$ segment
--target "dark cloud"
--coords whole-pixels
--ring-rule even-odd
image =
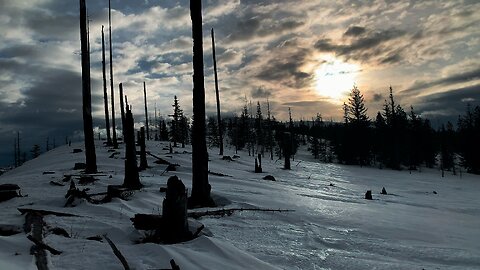
[[[266,98],[270,96],[271,96],[272,93],[270,89],[267,89],[263,86],[251,90],[251,97],[256,99],[261,98]]]
[[[366,29],[364,27],[358,26],[352,26],[347,29],[347,31],[342,35],[347,36],[352,36],[354,37],[359,36],[366,32]]]
[[[378,102],[384,100],[384,98],[382,94],[376,93],[373,95],[373,100],[374,102]]]
[[[372,59],[377,59],[378,62],[389,63],[395,63],[400,61],[400,51],[393,54],[391,54],[392,47],[386,46],[386,43],[403,36],[407,33],[403,31],[394,29],[386,29],[388,30],[376,31],[371,31],[360,36],[356,36],[356,38],[348,44],[339,44],[334,42],[328,38],[319,39],[314,46],[317,50],[325,52],[334,52],[335,54],[356,60],[365,61]]]
[[[440,123],[444,123],[448,121],[455,123],[459,115],[464,114],[466,110],[467,104],[471,104],[472,106],[476,106],[480,105],[480,84],[462,88],[453,89],[440,93],[433,94],[422,97],[416,106],[416,109],[425,117],[434,119]]]
[[[476,80],[480,79],[480,67],[475,69],[465,72],[454,74],[444,78],[439,79],[426,82],[422,81],[418,81],[414,83],[411,87],[407,89],[402,92],[403,94],[415,92],[419,91],[436,86],[467,82]]]
[[[227,37],[229,38],[227,38],[229,42],[240,41],[246,41],[252,39],[256,34],[256,32],[260,27],[261,20],[257,17],[253,17],[255,18],[249,18],[242,20],[238,21],[234,32]]]

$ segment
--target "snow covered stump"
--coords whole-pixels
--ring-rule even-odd
[[[367,190],[367,192],[365,194],[365,199],[369,200],[373,200],[372,195],[372,194],[371,190]]]
[[[168,179],[167,186],[166,196],[163,202],[163,210],[162,216],[163,224],[162,229],[157,232],[161,240],[166,243],[177,243],[190,240],[192,239],[192,234],[189,230],[187,216],[187,192],[184,184],[177,176],[173,176]]]

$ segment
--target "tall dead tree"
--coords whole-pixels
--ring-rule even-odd
[[[103,84],[104,101],[105,115],[106,126],[107,140],[107,146],[112,146],[112,140],[110,132],[109,110],[108,107],[108,98],[106,80],[106,72],[105,51],[105,46],[104,31],[104,27],[102,24],[102,64]]]
[[[144,170],[148,168],[148,164],[146,156],[146,142],[145,131],[145,127],[141,127],[139,134],[140,134],[139,138],[138,138],[140,149],[140,165],[139,169],[142,170]]]
[[[87,32],[87,21],[85,0],[80,0],[80,26],[81,48],[82,79],[83,115],[84,138],[85,142],[86,170],[85,168],[85,173],[96,173],[97,171],[96,159],[92,118],[91,111],[91,93],[90,70],[90,59]]]
[[[111,92],[112,114],[112,126],[113,144],[114,148],[118,148],[117,136],[116,135],[115,114],[114,89],[113,68],[113,64],[112,39],[111,18],[111,5],[110,0],[109,1],[109,50],[110,72],[110,84]]]
[[[217,114],[218,128],[219,144],[220,152],[219,150],[219,155],[223,155],[224,150],[223,139],[223,129],[220,110],[220,106],[219,89],[218,85],[217,66],[216,62],[215,43],[214,34],[214,30],[212,27],[211,32],[213,56],[214,73],[215,81],[216,98],[217,108]]]
[[[134,123],[133,115],[127,103],[126,110],[125,120],[124,127],[124,133],[125,155],[125,176],[124,180],[123,187],[130,189],[140,189],[142,186],[139,179],[139,175],[137,166],[136,153]]]
[[[119,86],[120,104],[121,115],[122,127],[122,132],[124,138],[125,136],[125,112],[124,101],[123,96],[124,98],[123,89],[123,83],[120,83]]]
[[[17,150],[17,140],[15,137],[14,142],[14,167],[18,167],[18,163]]]
[[[192,191],[188,203],[190,208],[200,206],[214,206],[215,204],[210,195],[211,187],[208,180],[208,155],[206,143],[205,118],[205,95],[204,80],[203,47],[202,24],[202,7],[201,0],[190,0],[190,8],[192,24],[193,52],[193,106],[192,151]]]
[[[147,102],[146,85],[145,80],[143,84],[144,88],[144,100],[145,112],[146,130],[146,139],[149,140],[150,140],[149,126],[148,117]]]
[[[18,166],[22,165],[21,157],[20,142],[20,134],[18,130],[17,133],[17,149],[16,147],[17,153],[17,164]]]

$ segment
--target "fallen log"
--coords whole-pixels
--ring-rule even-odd
[[[163,226],[162,217],[161,215],[145,214],[135,214],[135,215],[131,220],[133,223],[134,227],[138,230],[154,230],[159,229]]]
[[[171,258],[170,263],[170,264],[172,268],[172,270],[180,270],[180,268],[176,263],[173,258],[172,260]]]
[[[104,238],[110,246],[113,252],[118,259],[119,259],[123,266],[125,270],[130,270],[130,268],[127,261],[120,251],[115,245],[107,236],[106,234],[102,236],[104,237]]]
[[[157,159],[154,163],[158,164],[169,165],[172,163],[168,161],[155,155],[148,151],[145,153]]]
[[[54,255],[60,255],[62,252],[55,249],[46,244],[39,240],[35,239],[32,235],[28,235],[27,238],[28,239],[34,243],[38,248],[42,249],[47,250]]]
[[[54,181],[50,181],[50,184],[56,186],[66,186],[64,184]]]
[[[0,202],[6,201],[16,197],[22,197],[20,192],[20,188],[18,185],[14,184],[1,184],[0,187]]]
[[[235,211],[247,211],[268,212],[292,212],[296,210],[286,209],[271,209],[251,208],[233,208],[229,209],[223,209],[210,211],[198,212],[189,212],[187,216],[196,219],[200,218],[204,216],[223,216],[227,215],[228,216],[232,215]]]
[[[228,177],[232,177],[232,176],[220,173],[214,172],[213,172],[209,170],[208,173],[216,176]]]
[[[69,217],[81,217],[81,216],[73,214],[46,210],[35,209],[23,208],[17,208],[17,209],[22,215],[28,213],[35,213],[43,216],[50,215],[60,216]]]

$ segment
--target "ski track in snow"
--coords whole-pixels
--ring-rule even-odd
[[[119,269],[120,265],[106,243],[84,240],[90,236],[108,234],[135,269],[156,269],[169,266],[168,262],[172,258],[184,269],[455,269],[480,269],[480,177],[464,173],[462,178],[447,173],[442,179],[438,170],[425,169],[421,172],[396,171],[318,163],[304,150],[300,150],[290,171],[281,169],[283,161],[271,161],[266,157],[262,159],[263,174],[253,173],[254,159],[245,152],[239,152],[240,158],[231,162],[220,159],[217,149],[210,149],[209,170],[234,177],[209,176],[213,194],[227,199],[231,202],[224,207],[252,207],[296,210],[292,212],[236,212],[230,217],[205,217],[199,220],[214,235],[210,237],[203,236],[190,242],[174,245],[134,244],[145,233],[135,230],[129,218],[136,213],[160,213],[164,193],[158,192],[160,186],[165,186],[169,176],[176,175],[191,188],[191,148],[175,148],[178,153],[168,154],[162,148],[169,144],[165,142],[147,142],[148,149],[153,153],[180,165],[178,171],[162,173],[167,166],[153,163],[155,159],[148,157],[151,168],[140,173],[144,188],[126,201],[116,199],[111,203],[96,206],[80,201],[76,207],[62,208],[68,184],[64,187],[52,186],[50,180],[61,181],[63,174],[76,173],[72,170],[74,162],[84,162],[84,153],[72,154],[72,148],[82,148],[80,144],[59,147],[1,176],[0,183],[18,183],[27,197],[14,199],[2,203],[1,224],[23,225],[24,219],[16,209],[20,206],[74,213],[83,217],[62,217],[48,216],[44,219],[49,228],[62,227],[73,237],[67,238],[51,234],[45,236],[45,242],[65,252],[59,256],[49,255],[50,269],[94,269],[101,265],[103,269]],[[0,236],[0,269],[35,269],[33,258],[29,253],[30,243],[23,233],[12,236]],[[99,176],[95,184],[84,186],[92,193],[105,191],[107,184],[121,184],[123,180],[123,152],[114,159],[108,158],[110,154],[97,140],[98,169],[108,176]],[[374,201],[364,200],[364,192],[372,190]],[[278,180],[274,182],[261,179],[269,173]],[[54,175],[43,175],[42,171],[55,171]],[[379,194],[383,186],[390,195]],[[233,155],[233,149],[226,149],[226,155]]]

